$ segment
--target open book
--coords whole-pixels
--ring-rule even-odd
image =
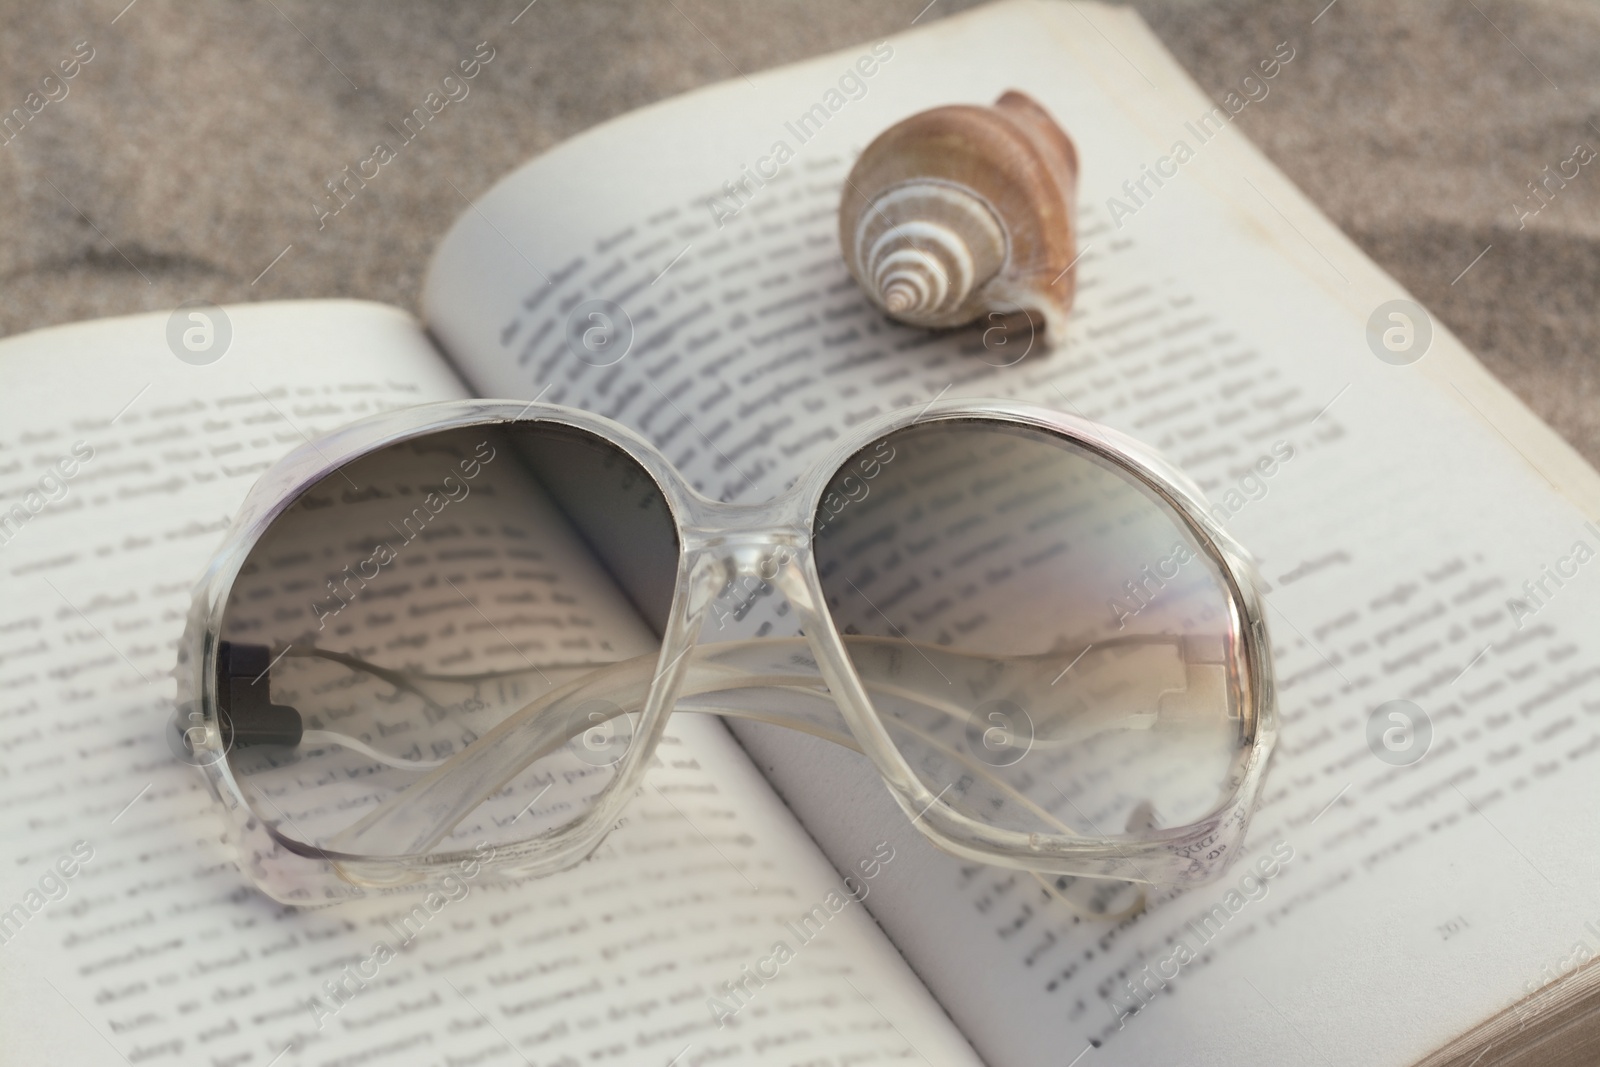
[[[1228,125],[1246,101],[1296,78],[1293,39],[1263,57],[1243,96],[1206,100],[1131,12],[1019,0],[650,107],[584,134],[509,175],[471,206],[436,252],[422,298],[427,326],[392,307],[333,301],[230,307],[227,353],[204,367],[174,359],[164,313],[48,329],[0,343],[0,569],[0,1062],[288,1064],[1121,1064],[1582,1062],[1600,900],[1589,890],[1600,833],[1600,623],[1592,610],[1600,478],[1487,374],[1437,322],[1422,360],[1398,367],[1368,346],[1368,320],[1403,293]],[[474,882],[420,912],[403,897],[299,911],[254,893],[221,844],[209,793],[166,747],[171,664],[192,583],[254,477],[304,439],[377,409],[474,395],[547,400],[592,409],[639,430],[709,496],[752,502],[777,493],[846,429],[873,413],[948,395],[1020,397],[1100,420],[1161,448],[1197,479],[1268,578],[1283,734],[1245,853],[1221,882],[1187,892],[1154,891],[1144,912],[1113,923],[1082,919],[1024,875],[957,862],[924,842],[861,757],[804,735],[680,714],[626,822],[584,866],[520,885]],[[1072,133],[1083,159],[1078,299],[1062,346],[998,359],[977,330],[927,335],[874,313],[843,268],[834,228],[840,184],[856,152],[891,122],[938,103],[989,103],[1008,87],[1032,94]],[[493,578],[463,566],[462,580],[512,642],[609,619],[644,627],[598,565],[561,568],[550,579],[560,616],[493,607]],[[567,342],[573,312],[594,299],[625,309],[632,335],[625,359],[583,361]],[[1426,756],[1401,764],[1369,738],[1376,708],[1411,700]],[[783,612],[763,603],[735,624],[779,631]]]

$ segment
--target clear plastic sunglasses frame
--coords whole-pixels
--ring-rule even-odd
[[[1275,687],[1253,560],[1211,516],[1200,489],[1157,453],[1107,427],[1041,407],[1000,400],[949,400],[889,413],[862,425],[792,487],[768,503],[720,503],[700,495],[648,441],[613,421],[576,409],[537,403],[479,400],[431,404],[370,416],[296,450],[259,478],[197,586],[178,658],[176,731],[188,760],[201,768],[225,812],[241,866],[263,892],[282,902],[313,906],[380,892],[427,890],[448,873],[479,864],[499,877],[543,876],[571,867],[594,851],[639,790],[673,709],[741,716],[797,729],[857,750],[870,759],[905,815],[939,848],[965,860],[1033,872],[1058,891],[1076,879],[1084,889],[1110,882],[1185,886],[1215,878],[1240,849],[1276,734]],[[262,818],[230,767],[219,717],[218,672],[222,627],[230,589],[253,548],[273,523],[304,491],[355,459],[391,445],[449,429],[516,423],[555,424],[587,432],[623,450],[654,478],[675,519],[680,549],[671,610],[631,742],[608,786],[577,819],[526,841],[485,851],[442,851],[431,848],[490,791],[482,783],[503,783],[547,749],[535,708],[525,708],[405,790],[372,832],[340,835],[347,851],[307,845],[279,820]],[[1114,464],[1170,504],[1223,575],[1231,603],[1231,633],[1243,663],[1236,752],[1217,804],[1205,817],[1185,825],[1102,836],[1011,831],[971,819],[922,782],[890,737],[828,611],[810,543],[815,519],[831,479],[861,450],[899,429],[943,420],[989,420],[1047,431]],[[701,628],[725,586],[753,576],[776,587],[797,614],[804,637],[699,644]],[[815,699],[762,702],[740,709],[696,700],[709,692],[779,686]],[[637,677],[610,679],[640,688]]]

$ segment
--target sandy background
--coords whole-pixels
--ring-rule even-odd
[[[469,198],[519,162],[604,119],[693,87],[851,45],[907,26],[928,0],[540,0],[509,26],[524,0],[473,6],[374,1],[328,7],[298,0],[189,3],[113,0],[43,5],[11,0],[0,7],[0,113],[18,106],[84,37],[95,56],[0,154],[0,332],[172,306],[186,299],[236,301],[325,296],[365,297],[416,309],[422,268],[436,242]],[[1588,166],[1520,229],[1517,206],[1534,207],[1526,184],[1585,144],[1600,152],[1600,3],[1560,0],[1339,0],[1312,23],[1327,0],[1141,0],[1134,5],[1209,94],[1220,99],[1258,58],[1287,38],[1297,50],[1292,73],[1235,123],[1342,227],[1594,463],[1600,454],[1600,160]],[[466,106],[451,109],[321,234],[309,204],[325,178],[369,155],[374,142],[481,39],[498,49]],[[941,18],[970,4],[939,0],[921,18]],[[1451,281],[1489,244],[1494,247],[1456,282]],[[251,284],[291,241],[291,252]]]

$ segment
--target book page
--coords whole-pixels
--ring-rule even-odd
[[[343,301],[225,308],[230,342],[219,358],[197,366],[173,356],[165,313],[55,328],[0,343],[0,503],[8,521],[0,551],[6,594],[0,609],[0,1030],[0,1062],[305,1064],[412,1063],[976,1063],[970,1050],[860,905],[872,887],[850,894],[721,726],[686,716],[672,723],[644,789],[599,852],[582,866],[547,879],[498,884],[470,870],[431,896],[395,895],[318,909],[283,907],[254,890],[222,839],[217,801],[168,747],[172,665],[194,583],[256,476],[295,446],[364,414],[466,394],[412,318],[392,309]],[[594,626],[620,642],[649,640],[642,622],[558,528],[539,544],[552,566],[529,582],[564,607],[560,615],[517,607],[521,576],[497,544],[453,541],[442,527],[401,555],[454,551],[465,561],[457,583],[510,642],[530,646]],[[329,623],[336,629],[357,620],[454,662],[492,662],[505,651],[462,606],[412,614],[410,628],[357,597]],[[536,491],[491,463],[478,486],[521,523],[546,521]],[[319,818],[319,804],[350,803],[335,781],[303,795],[277,780],[271,789],[298,819]],[[888,844],[861,857],[881,874],[897,860]],[[272,600],[274,613],[304,608]]]
[[[1600,479],[1480,368],[1441,324],[1412,311],[1419,362],[1376,347],[1388,302],[1409,299],[1228,125],[1241,107],[1272,107],[1271,94],[1316,91],[1296,78],[1300,39],[1285,40],[1228,99],[1206,100],[1132,14],[1096,6],[1012,3],[655,106],[592,130],[504,179],[465,213],[436,255],[424,300],[431,330],[480,392],[579,404],[639,429],[712,498],[754,502],[778,493],[863,418],[941,396],[1016,396],[1096,419],[1162,449],[1201,484],[1218,515],[1261,561],[1280,689],[1281,737],[1245,853],[1219,882],[1181,894],[1156,890],[1142,914],[1110,925],[1081,919],[1021,874],[958,863],[921,843],[863,760],[807,738],[740,725],[739,736],[837,864],[882,833],[913,861],[895,869],[868,906],[990,1064],[1320,1062],[1324,1049],[1368,1063],[1408,1064],[1558,974],[1594,913],[1587,842],[1600,823],[1596,579]],[[930,105],[988,102],[1010,87],[1032,94],[1070,130],[1082,161],[1077,304],[1063,346],[1017,356],[985,346],[983,327],[934,335],[889,323],[868,305],[842,264],[834,225],[841,183],[855,154],[887,125]],[[748,613],[758,632],[787,632],[767,600]],[[1410,701],[1396,748],[1384,741],[1394,700]]]

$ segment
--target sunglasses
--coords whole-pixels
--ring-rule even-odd
[[[749,505],[716,502],[686,481],[657,446],[606,418],[553,405],[466,400],[374,415],[299,449],[261,477],[199,584],[177,661],[178,703],[168,735],[178,756],[202,769],[228,817],[244,870],[274,900],[308,905],[403,887],[430,888],[466,865],[516,877],[556,873],[592,853],[639,790],[673,710],[714,714],[798,729],[863,753],[918,831],[956,857],[1035,873],[1052,890],[1103,915],[1119,912],[1117,888],[1198,883],[1219,874],[1241,844],[1276,732],[1269,646],[1253,566],[1181,472],[1136,442],[1089,421],[1006,401],[945,401],[872,418],[772,501]],[[702,443],[685,437],[663,445],[686,453]],[[719,450],[730,487],[743,475]]]

